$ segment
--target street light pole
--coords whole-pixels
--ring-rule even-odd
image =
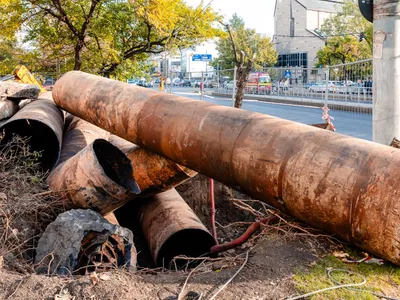
[[[392,142],[393,138],[400,138],[400,43],[400,1],[374,0],[374,40],[373,63],[373,141],[379,143],[388,145]]]

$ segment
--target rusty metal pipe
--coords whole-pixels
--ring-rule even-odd
[[[299,219],[325,231],[333,233],[370,253],[400,264],[400,159],[400,150],[305,125],[253,112],[215,105],[201,101],[170,95],[75,71],[65,74],[56,84],[53,90],[54,101],[62,108],[110,132],[228,185],[239,188],[254,198],[262,200]]]
[[[140,197],[148,197],[175,187],[181,184],[189,179],[194,177],[198,173],[183,166],[177,164],[170,160],[145,149],[139,147],[129,142],[114,135],[111,135],[109,141],[123,151],[131,161],[134,177],[137,181],[141,192]]]
[[[130,200],[133,194],[138,194],[140,191],[132,175],[132,168],[130,162],[122,151],[104,139],[96,139],[93,143],[89,145],[74,156],[58,166],[50,175],[48,179],[48,183],[50,188],[55,191],[63,191],[63,199],[67,208],[88,208],[105,215],[113,211],[123,205]]]
[[[195,214],[175,189],[171,189],[147,199],[145,203],[139,208],[139,216],[140,224],[154,261],[157,266],[163,266],[168,267],[172,259],[177,256],[199,257],[210,252],[210,249],[215,245],[215,241],[213,237]]]
[[[120,152],[117,148],[108,143],[100,143],[92,144],[97,140],[105,141],[110,137],[109,133],[87,122],[72,115],[68,115],[66,119],[66,128],[63,141],[63,146],[60,157],[60,165],[49,175],[48,182],[50,188],[55,191],[63,191],[63,199],[67,206],[71,208],[91,208],[103,214],[113,211],[133,198],[139,191],[137,184],[132,176],[132,168],[126,156]],[[105,148],[99,157],[98,148]],[[106,151],[110,151],[110,153],[103,153]],[[126,178],[121,178],[126,175]]]
[[[38,159],[40,164],[44,171],[52,170],[56,165],[60,157],[61,146],[63,133],[64,119],[64,115],[51,99],[51,94],[47,94],[50,97],[37,100],[27,105],[6,122],[1,124],[0,133],[4,133],[4,137],[0,143],[6,143],[12,139],[13,134],[29,138],[28,144],[31,151],[41,152],[41,155]]]

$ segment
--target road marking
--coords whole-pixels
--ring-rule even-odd
[[[174,94],[181,95],[192,95],[199,96],[200,94],[201,93],[196,93],[182,92],[173,92]]]
[[[216,99],[216,97],[211,96],[207,95],[203,95],[204,97],[212,99]]]

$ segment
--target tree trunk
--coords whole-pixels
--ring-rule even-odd
[[[235,108],[241,108],[243,100],[244,94],[245,89],[249,74],[253,66],[253,60],[248,60],[248,61],[245,68],[243,68],[243,63],[238,63],[237,66],[237,89],[235,101]]]
[[[75,64],[74,65],[74,70],[80,70],[82,65],[81,57],[81,53],[84,46],[83,40],[79,39],[81,40],[78,40],[75,46],[74,53]]]

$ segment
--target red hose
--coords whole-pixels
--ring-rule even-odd
[[[215,207],[214,188],[214,180],[210,178],[210,197],[211,215],[211,220],[212,234],[214,238],[217,245],[218,245],[217,233],[216,230],[215,219],[216,211]]]
[[[249,226],[249,227],[243,235],[236,239],[230,242],[221,245],[217,245],[211,248],[210,253],[213,254],[229,250],[237,247],[243,244],[248,241],[251,236],[261,227],[261,224],[267,224],[271,221],[275,220],[277,218],[274,216],[270,216],[272,217],[265,218],[258,221]]]

